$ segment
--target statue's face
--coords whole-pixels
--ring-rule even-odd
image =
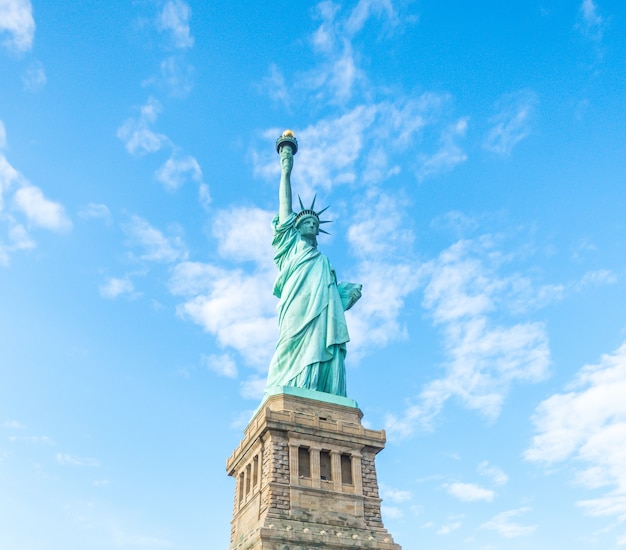
[[[319,222],[315,217],[311,216],[306,216],[298,223],[298,228],[302,236],[317,236],[319,233]]]

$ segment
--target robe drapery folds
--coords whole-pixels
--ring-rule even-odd
[[[346,380],[344,360],[349,337],[341,298],[337,284],[336,275],[327,257],[302,239],[295,225],[296,216],[292,213],[284,223],[280,225],[278,214],[273,218],[275,256],[274,260],[279,270],[273,293],[278,297],[279,339],[269,369],[267,387],[282,386],[292,386],[315,390],[346,397]]]

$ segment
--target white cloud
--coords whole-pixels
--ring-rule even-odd
[[[537,94],[530,90],[522,90],[515,93],[505,95],[498,102],[496,106],[496,112],[489,120],[491,127],[483,145],[485,149],[503,156],[508,156],[516,145],[530,134],[531,130],[530,122],[535,114],[538,102]]]
[[[13,199],[14,207],[25,214],[30,223],[50,230],[59,231],[67,231],[71,229],[72,223],[66,215],[64,208],[61,204],[47,199],[40,188],[32,185],[24,185],[15,192]]]
[[[191,91],[193,87],[195,70],[193,66],[186,61],[182,56],[178,55],[168,57],[161,62],[160,67],[160,77],[158,80],[153,78],[143,83],[150,84],[156,80],[159,84],[163,85],[170,95],[176,97],[186,97]]]
[[[445,490],[451,495],[462,501],[467,502],[483,501],[490,502],[492,501],[495,495],[494,491],[487,489],[471,483],[453,482],[444,485]]]
[[[272,293],[274,275],[268,271],[263,271],[250,275],[240,270],[230,270],[207,264],[188,262],[182,262],[175,267],[170,282],[170,290],[175,295],[186,296],[186,301],[178,306],[177,310],[180,315],[200,325],[208,332],[214,335],[221,346],[230,347],[239,352],[247,363],[266,368],[278,335],[276,312],[276,301]]]
[[[273,236],[271,225],[271,221],[275,213],[254,207],[237,207],[227,210],[222,210],[215,213],[213,225],[213,233],[218,242],[218,251],[223,258],[238,261],[252,261],[268,269],[273,269],[273,261],[274,251],[271,245]]]
[[[287,107],[289,107],[291,98],[291,89],[287,84],[284,76],[280,69],[273,63],[269,67],[269,75],[263,79],[262,83],[259,86],[259,90],[266,93],[272,100],[282,103]]]
[[[123,229],[129,240],[129,244],[143,249],[139,257],[142,260],[160,262],[172,262],[186,259],[188,255],[186,247],[181,237],[177,235],[167,237],[162,232],[151,225],[144,219],[136,215],[132,217],[130,222],[123,225]]]
[[[403,512],[400,508],[392,506],[382,505],[381,510],[383,518],[400,519],[404,516]]]
[[[415,145],[425,127],[438,123],[442,107],[450,98],[445,94],[424,93],[414,97],[399,97],[392,102],[387,101],[358,105],[338,116],[331,116],[303,129],[293,129],[301,143],[307,143],[296,155],[292,179],[298,183],[298,191],[303,197],[312,196],[315,189],[330,189],[336,185],[349,184],[370,185],[379,183],[391,175],[398,173],[399,168],[394,161],[411,146]],[[262,153],[253,152],[254,175],[265,179],[278,180],[280,172],[280,166],[273,148],[265,145]],[[271,128],[264,132],[265,143],[274,141],[282,130],[278,128]]]
[[[276,311],[277,301],[272,292],[276,273],[271,245],[272,235],[270,224],[272,213],[256,208],[239,207],[214,212],[213,233],[218,242],[218,252],[223,259],[238,262],[252,262],[252,269],[247,271],[237,268],[225,268],[212,264],[196,262],[181,262],[174,268],[169,284],[171,294],[185,298],[177,309],[180,315],[200,325],[208,332],[215,336],[219,345],[237,350],[247,364],[255,366],[265,373],[278,336]]]
[[[156,152],[169,141],[165,135],[155,133],[149,128],[156,120],[162,108],[160,102],[152,97],[150,97],[145,105],[140,108],[140,114],[138,118],[129,118],[121,125],[117,132],[117,137],[123,141],[128,152],[134,155]]]
[[[198,201],[201,206],[204,210],[208,210],[209,206],[211,202],[211,197],[208,185],[204,183],[200,183],[198,190]]]
[[[15,420],[10,420],[12,421],[4,421],[3,423],[3,427],[18,430],[27,428],[26,427],[26,426],[20,422]]]
[[[461,520],[465,517],[462,515],[458,515],[456,516],[452,516],[448,519],[447,523],[443,524],[439,529],[435,532],[440,535],[447,535],[459,529],[463,525]]]
[[[405,212],[408,205],[386,193],[370,191],[354,209],[353,218],[356,222],[348,229],[348,239],[351,251],[359,260],[353,282],[363,284],[363,298],[355,305],[356,312],[348,312],[351,339],[350,350],[351,356],[357,359],[371,349],[383,347],[392,341],[406,337],[406,329],[399,319],[406,299],[419,286],[420,274],[419,265],[411,258],[410,251],[414,236]]]
[[[516,522],[514,518],[530,511],[530,507],[518,508],[520,509],[511,510],[497,514],[488,521],[481,525],[481,528],[494,531],[506,538],[515,538],[532,534],[536,530],[536,526],[532,525],[523,525]]]
[[[406,490],[401,490],[388,487],[380,483],[381,495],[384,501],[385,500],[396,503],[402,503],[411,500],[412,496],[411,492]]]
[[[361,30],[366,22],[372,15],[383,16],[390,24],[396,26],[399,22],[399,18],[391,0],[360,0],[350,14],[345,26],[348,33],[353,35]]]
[[[184,184],[186,180],[190,179],[198,183],[202,183],[202,172],[200,166],[197,161],[193,156],[188,155],[180,157],[174,154],[156,171],[156,177],[168,190],[173,191],[177,189]]]
[[[263,396],[266,383],[266,378],[264,377],[253,376],[241,382],[240,389],[240,394],[242,398],[256,401],[258,402]]]
[[[493,483],[499,486],[504,485],[508,482],[508,477],[503,470],[498,467],[490,464],[486,461],[484,461],[479,464],[477,468],[477,472],[482,476],[490,478]]]
[[[99,287],[100,294],[103,298],[114,299],[124,294],[132,294],[134,291],[134,286],[131,280],[126,277],[122,278],[110,277]]]
[[[316,100],[334,103],[345,103],[353,97],[357,84],[366,85],[365,75],[358,62],[359,56],[354,52],[353,39],[361,31],[368,20],[376,16],[388,30],[397,25],[400,19],[390,0],[360,0],[354,9],[342,13],[339,6],[328,1],[318,3],[315,9],[315,18],[322,22],[309,38],[314,51],[321,57],[321,61],[312,69],[297,76],[293,86],[301,93],[312,93]]]
[[[109,209],[105,204],[94,203],[90,203],[80,209],[78,213],[79,217],[86,219],[101,219],[110,224],[111,217],[111,213]]]
[[[190,48],[194,45],[194,40],[190,33],[189,21],[191,16],[191,10],[188,4],[181,0],[169,0],[164,6],[158,18],[157,26],[160,30],[167,31],[171,33],[173,41],[175,47],[185,49]]]
[[[2,0],[0,3],[0,35],[9,34],[4,40],[3,44],[9,51],[19,53],[31,50],[35,32],[35,24],[32,13],[32,6],[30,0]]]
[[[100,462],[98,460],[91,458],[80,458],[69,454],[57,453],[56,457],[56,461],[62,465],[79,466],[89,466],[94,467],[100,465]]]
[[[41,91],[45,87],[47,80],[43,66],[40,61],[33,61],[24,72],[22,76],[22,81],[24,89],[29,92],[34,93]]]
[[[15,184],[21,184],[23,185],[28,183],[24,177],[11,165],[3,154],[0,154],[0,212],[4,211],[4,200],[5,196]],[[4,133],[4,128],[3,124],[0,128],[0,140],[6,140]]]
[[[518,300],[515,283],[521,276],[506,277],[497,274],[504,260],[495,248],[492,239],[484,237],[475,241],[460,241],[441,253],[438,259],[430,262],[422,268],[423,276],[427,277],[423,305],[432,317],[435,326],[442,327],[443,345],[447,360],[444,364],[446,375],[427,384],[418,397],[416,403],[406,409],[402,418],[389,416],[387,429],[400,435],[408,435],[418,426],[429,427],[448,399],[455,397],[465,405],[491,419],[497,417],[511,385],[516,381],[537,382],[546,378],[550,362],[547,332],[543,323],[519,322],[507,326],[491,319],[515,310]]]
[[[613,271],[606,269],[602,269],[600,270],[595,270],[585,273],[581,280],[573,285],[575,290],[581,290],[589,286],[608,285],[618,283],[618,276]]]
[[[429,176],[448,172],[461,163],[467,161],[467,155],[456,142],[458,138],[463,138],[466,133],[468,122],[468,118],[462,118],[452,125],[443,130],[440,140],[440,147],[431,157],[422,156],[421,161],[421,165],[417,174],[419,179],[421,180]]]
[[[203,364],[210,370],[222,376],[230,378],[236,378],[238,374],[236,363],[229,354],[225,354],[217,355],[214,354],[202,357]]]
[[[592,515],[617,515],[620,521],[626,520],[626,447],[623,443],[626,438],[626,341],[614,353],[603,355],[598,364],[584,366],[564,393],[555,394],[545,400],[537,407],[533,420],[537,432],[525,454],[527,460],[549,464],[566,461],[575,468],[577,482],[592,489],[605,487],[609,490],[603,497],[580,501],[579,505]]]
[[[595,41],[599,41],[602,39],[605,25],[605,20],[598,12],[597,6],[593,0],[583,0],[579,8],[579,21],[576,25],[583,35]]]
[[[11,253],[18,250],[26,250],[35,248],[36,244],[29,234],[26,228],[15,220],[13,216],[5,214],[3,215],[0,214],[0,221],[4,221],[7,227],[8,244],[0,243],[0,265],[9,266],[10,256]]]
[[[25,250],[34,248],[36,245],[35,241],[31,238],[26,229],[22,224],[9,222],[8,238],[11,243],[10,248],[13,250]]]

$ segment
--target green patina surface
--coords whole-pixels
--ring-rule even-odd
[[[274,294],[278,297],[279,339],[269,369],[265,396],[277,393],[276,388],[290,387],[311,390],[318,394],[327,395],[326,399],[315,398],[326,401],[332,396],[345,398],[347,394],[345,365],[346,347],[349,337],[344,312],[355,304],[361,296],[361,284],[338,283],[335,272],[328,258],[317,249],[317,236],[320,231],[319,213],[314,210],[315,202],[306,210],[300,201],[301,211],[296,215],[292,209],[291,173],[295,147],[288,141],[278,147],[281,165],[281,176],[279,192],[279,211],[272,221],[274,233],[273,244],[275,251],[274,261],[279,271],[274,288]]]

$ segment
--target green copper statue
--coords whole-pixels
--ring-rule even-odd
[[[320,221],[319,215],[325,210],[315,212],[315,198],[310,208],[305,209],[300,201],[301,211],[296,215],[292,209],[291,171],[298,146],[292,132],[288,130],[276,141],[282,170],[279,193],[279,211],[273,220],[275,254],[274,259],[279,271],[274,288],[274,293],[278,298],[279,338],[269,370],[266,391],[283,386],[293,386],[346,397],[346,378],[344,361],[349,338],[344,312],[355,304],[361,296],[361,284],[337,283],[336,274],[327,257],[317,250],[317,236],[321,232],[325,233],[319,226],[327,221]]]

